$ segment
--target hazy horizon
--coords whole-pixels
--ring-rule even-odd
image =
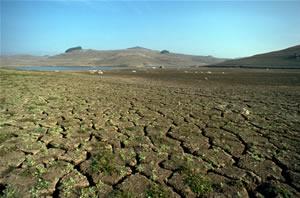
[[[216,57],[231,58],[243,57],[291,47],[300,43],[300,14],[298,10],[300,2],[296,1],[282,2],[278,1],[258,2],[241,2],[237,1],[229,2],[219,1],[207,2],[203,1],[193,2],[182,1],[178,2],[166,1],[144,1],[140,2],[128,1],[92,1],[88,0],[72,1],[31,1],[23,0],[13,1],[1,0],[1,55],[25,54],[38,55],[52,55],[64,52],[68,47],[81,46],[85,49],[107,50],[122,49],[137,46],[158,50],[166,49],[172,52],[197,55],[211,55]]]

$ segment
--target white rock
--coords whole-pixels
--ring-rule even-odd
[[[97,70],[89,70],[90,73],[93,74],[97,72]]]
[[[246,115],[250,115],[250,111],[248,109],[244,108],[243,109],[243,114]]]

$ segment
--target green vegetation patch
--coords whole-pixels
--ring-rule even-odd
[[[169,191],[168,191],[162,186],[155,183],[154,184],[153,183],[147,191],[146,189],[146,197],[149,198],[167,198],[171,197],[171,195]]]
[[[92,187],[81,189],[80,196],[80,198],[96,198],[98,197],[96,187],[92,186],[94,187]]]
[[[15,198],[20,197],[19,193],[13,186],[9,185],[8,184],[2,192],[0,192],[0,198]]]
[[[115,157],[112,152],[108,151],[102,151],[102,152],[98,154],[93,157],[92,158],[91,168],[92,172],[96,173],[98,172],[102,172],[105,174],[110,175],[114,172],[118,171]]]
[[[61,184],[60,188],[62,191],[62,196],[65,197],[70,197],[70,195],[74,192],[75,188],[74,190],[74,184],[75,186],[76,182],[72,177],[70,178],[66,179],[68,180],[63,181],[62,186]]]
[[[48,188],[50,184],[50,182],[42,178],[39,178],[36,184],[30,189],[30,193],[32,197],[40,197],[41,195],[41,191],[42,191]]]
[[[198,173],[199,174],[195,174],[189,173],[184,179],[185,184],[189,186],[191,190],[199,196],[202,196],[206,194],[207,193],[211,192],[213,189],[211,181],[210,181],[202,175]]]

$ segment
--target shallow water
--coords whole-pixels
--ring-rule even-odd
[[[119,69],[119,67],[101,66],[20,66],[15,68],[18,70],[29,71],[79,71],[96,70],[106,70]]]

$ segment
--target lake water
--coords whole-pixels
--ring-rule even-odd
[[[80,71],[97,70],[105,70],[120,69],[120,67],[99,66],[98,66],[20,66],[15,68],[18,70],[29,71]]]

